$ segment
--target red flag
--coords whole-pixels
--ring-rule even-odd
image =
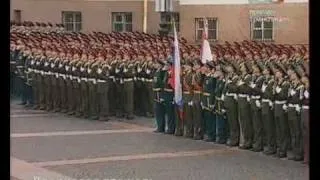
[[[171,87],[173,90],[175,86],[175,83],[174,76],[175,78],[174,73],[174,68],[175,67],[171,66],[168,71],[169,75],[168,83]]]

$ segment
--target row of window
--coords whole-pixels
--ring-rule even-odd
[[[274,25],[272,20],[268,17],[259,17],[259,18],[251,20],[250,24],[251,28],[251,38],[254,40],[273,40]],[[118,32],[128,32],[132,31],[132,12],[112,12],[112,30]],[[62,21],[65,26],[66,30],[71,31],[81,31],[82,27],[82,21],[81,12],[62,12]],[[207,18],[208,22],[208,40],[218,40],[218,18]],[[160,19],[162,23],[170,23],[174,20],[176,24],[177,31],[179,31],[179,24],[180,20],[179,17],[179,13],[161,13],[161,19]],[[195,40],[197,41],[202,39],[202,35],[204,30],[204,23],[203,18],[195,18]]]

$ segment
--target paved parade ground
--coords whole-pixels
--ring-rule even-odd
[[[11,176],[13,180],[70,179],[116,179],[144,179],[161,180],[166,179],[182,180],[187,179],[202,180],[308,180],[308,167],[298,162],[275,158],[266,156],[261,153],[256,153],[236,148],[230,148],[225,146],[168,135],[153,133],[154,120],[138,117],[134,120],[111,119],[107,122],[95,121],[71,117],[63,114],[32,110],[26,110],[13,101],[11,107]]]

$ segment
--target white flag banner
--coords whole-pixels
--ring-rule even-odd
[[[175,23],[176,22],[173,22],[174,38],[174,86],[175,84],[174,91],[174,98],[175,102],[178,106],[182,106],[182,88],[180,78],[180,73],[181,68],[180,63],[180,58],[179,43],[176,30]]]
[[[208,62],[209,61],[213,61],[213,57],[211,51],[210,45],[208,39],[208,22],[206,18],[204,18],[204,27],[203,38],[202,36],[203,40],[202,47],[201,58],[201,62],[204,64]]]

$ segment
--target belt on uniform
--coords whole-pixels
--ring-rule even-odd
[[[74,76],[72,76],[74,77],[71,79],[76,80],[80,77]]]
[[[162,89],[160,88],[153,88],[153,91],[160,91]]]
[[[221,101],[222,99],[223,98],[215,97],[215,99]]]
[[[190,92],[188,91],[184,91],[183,94],[190,94]]]
[[[153,82],[153,79],[145,79],[146,82]]]
[[[227,96],[238,96],[234,93],[226,93]]]
[[[309,106],[305,105],[304,106],[303,104],[302,109],[309,109]]]
[[[205,96],[210,96],[210,93],[203,92],[202,94]]]
[[[107,81],[103,80],[98,79],[97,82],[105,82]]]
[[[133,81],[133,78],[125,78],[124,80],[123,78],[124,82],[129,82]]]
[[[275,104],[285,104],[286,103],[285,99],[284,101],[275,101]]]
[[[144,82],[146,79],[144,78],[139,79]]]
[[[238,94],[238,97],[245,98],[249,97],[248,96],[247,94]]]
[[[261,96],[251,96],[251,99],[257,100],[261,98]]]
[[[89,78],[88,81],[95,81],[95,79],[93,78]]]
[[[171,89],[165,88],[164,91],[169,92],[173,92],[173,89]]]
[[[262,102],[268,102],[268,103],[273,101],[269,100],[271,99],[262,99]]]
[[[288,107],[296,107],[300,105],[298,104],[294,104],[290,103],[289,102]]]
[[[81,78],[81,80],[86,81],[87,81],[87,78]]]
[[[196,94],[200,94],[202,92],[200,91],[192,91]]]

